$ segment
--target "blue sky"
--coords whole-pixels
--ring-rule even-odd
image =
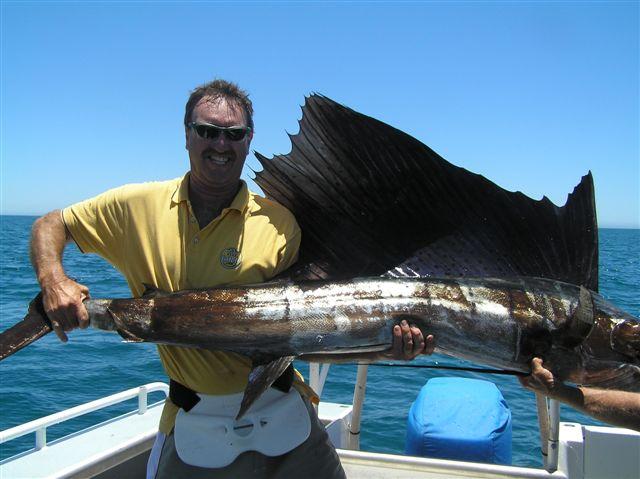
[[[287,132],[295,133],[305,95],[316,91],[412,134],[451,162],[481,174],[509,190],[519,190],[536,199],[546,195],[559,205],[588,170],[594,173],[599,224],[605,227],[640,227],[639,2],[272,2],[1,2],[1,214],[41,214],[126,183],[174,178],[189,169],[181,121],[189,90],[215,76],[233,80],[251,93],[255,110],[256,135],[251,147],[266,155],[289,152]],[[249,157],[248,166],[258,168],[256,159]]]

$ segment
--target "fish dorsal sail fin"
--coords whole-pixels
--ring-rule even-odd
[[[391,276],[533,276],[554,279],[581,285],[595,291],[598,287],[598,246],[593,181],[590,173],[584,176],[563,207],[558,207],[546,198],[534,200],[519,192],[507,191],[483,177],[451,164],[416,139],[384,123],[350,109],[320,95],[311,95],[304,104],[299,133],[291,136],[292,149],[289,154],[268,158],[256,153],[264,169],[256,174],[256,182],[268,197],[288,207],[296,217],[303,232],[299,260],[290,273],[292,279],[336,279],[387,274]]]

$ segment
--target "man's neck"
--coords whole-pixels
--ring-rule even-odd
[[[194,213],[201,229],[203,228],[219,215],[223,209],[229,207],[236,195],[241,185],[240,180],[237,184],[219,188],[213,188],[207,185],[200,184],[190,176],[189,187],[189,199]]]

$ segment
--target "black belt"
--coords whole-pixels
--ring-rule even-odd
[[[170,383],[169,398],[175,405],[181,408],[186,412],[190,411],[200,400],[200,398],[195,391],[184,385],[170,378]],[[294,369],[291,363],[287,368],[271,386],[285,393],[290,390],[294,379]]]

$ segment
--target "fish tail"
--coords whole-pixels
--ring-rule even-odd
[[[24,319],[0,334],[0,361],[11,355],[44,336],[53,330],[52,326],[45,313],[42,300],[42,294],[41,292],[30,302],[27,314]]]

